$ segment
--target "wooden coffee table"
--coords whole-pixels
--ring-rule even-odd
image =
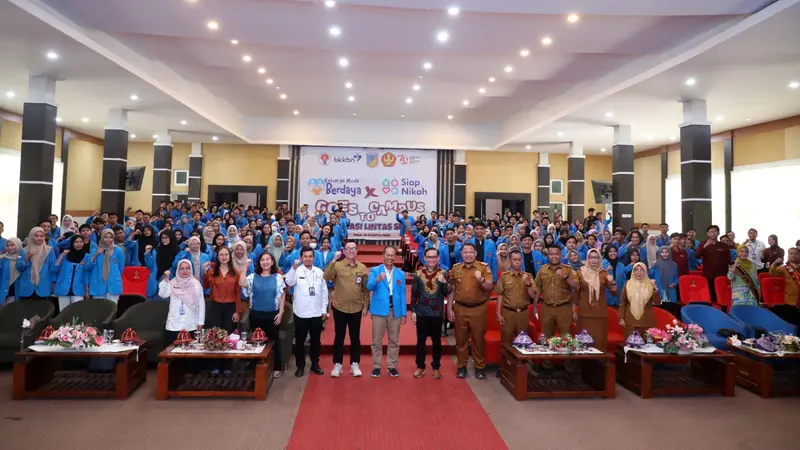
[[[614,355],[606,353],[590,354],[537,354],[533,355],[523,354],[509,344],[503,344],[501,348],[501,384],[509,390],[516,400],[520,401],[530,398],[589,397],[602,397],[610,399],[615,398],[615,374]],[[528,373],[529,362],[543,362],[548,360],[554,362],[575,362],[580,368],[580,379],[573,379],[564,371],[554,371],[548,374],[542,374],[535,376]]]
[[[646,353],[630,349],[626,354],[620,347],[617,351],[617,381],[643,398],[650,398],[656,395],[670,396],[683,395],[720,394],[727,397],[734,396],[735,386],[733,356],[729,353],[717,350],[712,353],[698,353],[687,355]]]
[[[23,400],[27,398],[101,397],[110,397],[118,399],[125,399],[146,380],[147,368],[146,341],[139,341],[138,346],[119,352],[69,351],[40,352],[29,350],[16,353],[16,358],[13,369],[13,400]],[[86,359],[103,358],[116,358],[115,370],[113,373],[92,373],[85,371],[60,370],[63,362],[82,358]]]
[[[734,361],[736,366],[736,382],[741,386],[759,395],[763,398],[769,398],[775,396],[800,396],[800,353],[787,353],[780,356],[774,353],[768,354],[743,346],[733,346],[729,349],[735,357]]]
[[[175,345],[170,345],[159,354],[160,360],[157,371],[157,400],[165,400],[171,397],[250,397],[256,400],[265,400],[273,381],[272,370],[271,370],[274,354],[271,350],[273,343],[269,341],[259,353],[176,353],[172,351]],[[255,361],[255,371],[236,372],[229,374],[187,373],[187,362],[198,359],[203,360],[213,359],[248,360]]]

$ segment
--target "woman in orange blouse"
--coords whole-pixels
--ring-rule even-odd
[[[206,311],[205,324],[206,328],[220,327],[230,333],[237,327],[242,314],[243,306],[241,296],[241,282],[247,273],[238,274],[233,265],[231,253],[227,247],[223,247],[217,250],[217,260],[215,264],[206,263],[205,272],[203,279],[203,287],[210,290],[209,298],[210,302]],[[219,368],[223,367],[226,373],[230,372],[230,360],[212,360],[213,374],[219,373]]]

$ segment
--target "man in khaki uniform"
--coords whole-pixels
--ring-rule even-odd
[[[536,311],[536,302],[540,294],[542,294],[543,307],[541,313],[541,330],[547,339],[554,335],[556,327],[562,336],[571,333],[571,327],[572,321],[577,319],[577,314],[573,314],[573,290],[577,290],[579,286],[576,273],[568,266],[561,263],[561,250],[556,247],[550,247],[547,254],[548,258],[548,264],[542,266],[535,279],[534,296],[534,311]]]
[[[467,243],[462,246],[462,262],[453,266],[449,272],[449,277],[453,288],[448,298],[448,320],[455,323],[455,330],[457,361],[457,378],[466,378],[468,357],[467,348],[472,338],[472,354],[475,366],[476,379],[485,379],[485,364],[484,360],[485,340],[485,333],[487,326],[487,308],[486,303],[493,283],[492,272],[489,265],[476,260],[476,249],[474,245]]]
[[[333,282],[335,295],[331,295],[335,333],[333,357],[334,367],[331,373],[331,377],[339,377],[342,371],[344,343],[345,335],[349,328],[350,348],[350,360],[351,374],[355,377],[360,377],[362,373],[359,366],[360,362],[360,334],[361,318],[366,315],[368,292],[366,286],[369,272],[365,265],[356,261],[357,251],[357,243],[347,240],[343,246],[344,259],[341,252],[336,252],[335,257],[324,271],[324,280]]]
[[[501,328],[501,343],[511,343],[519,332],[527,330],[529,319],[528,308],[535,292],[533,286],[534,281],[530,274],[522,271],[522,253],[518,250],[512,250],[510,254],[511,270],[504,272],[500,277],[495,288],[495,292],[498,296],[498,306],[496,310],[496,319]]]

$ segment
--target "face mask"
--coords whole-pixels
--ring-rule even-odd
[[[317,247],[317,243],[312,243],[314,242],[310,243],[310,248],[315,249]]]
[[[272,226],[274,227],[271,227],[273,233],[276,233],[278,231],[278,227],[276,226]]]
[[[275,215],[271,215],[270,218],[272,220],[276,220],[276,216]]]

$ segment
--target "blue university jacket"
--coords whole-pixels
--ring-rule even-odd
[[[123,250],[119,247],[115,247],[113,256],[111,257],[109,275],[107,280],[103,281],[103,266],[105,263],[105,259],[104,255],[98,255],[94,261],[92,261],[93,254],[86,262],[87,269],[90,273],[88,278],[89,290],[89,294],[93,297],[101,298],[105,295],[120,295],[122,292],[122,275],[125,265],[125,255]]]
[[[30,261],[24,262],[25,257],[24,250],[20,250],[20,257],[17,262],[17,269],[20,274],[17,281],[16,288],[17,297],[29,297],[35,294],[41,297],[49,297],[52,293],[52,274],[56,259],[56,255],[54,251],[49,252],[48,256],[40,271],[39,277],[40,281],[37,286],[33,286],[30,277],[30,272],[32,265]]]
[[[385,273],[386,269],[384,265],[371,268],[367,283],[367,289],[372,292],[369,313],[378,316],[388,316],[389,312],[389,306],[390,294],[388,282],[388,278],[385,278],[379,282],[377,280],[381,273]],[[406,285],[405,272],[393,266],[392,271],[392,293],[391,298],[394,311],[394,317],[405,317],[407,308],[406,299]]]
[[[439,267],[446,271],[450,270],[451,267],[456,264],[462,262],[462,258],[461,253],[462,244],[457,241],[454,247],[455,256],[455,260],[452,262],[449,253],[449,245],[446,243],[439,247]],[[424,254],[419,254],[420,261],[424,264]]]
[[[65,256],[60,265],[54,265],[55,287],[53,293],[56,296],[65,296],[69,295],[70,287],[72,287],[73,296],[84,296],[86,287],[89,280],[89,274],[87,269],[86,262],[91,258],[91,254],[86,253],[81,263],[73,263],[67,260]]]

